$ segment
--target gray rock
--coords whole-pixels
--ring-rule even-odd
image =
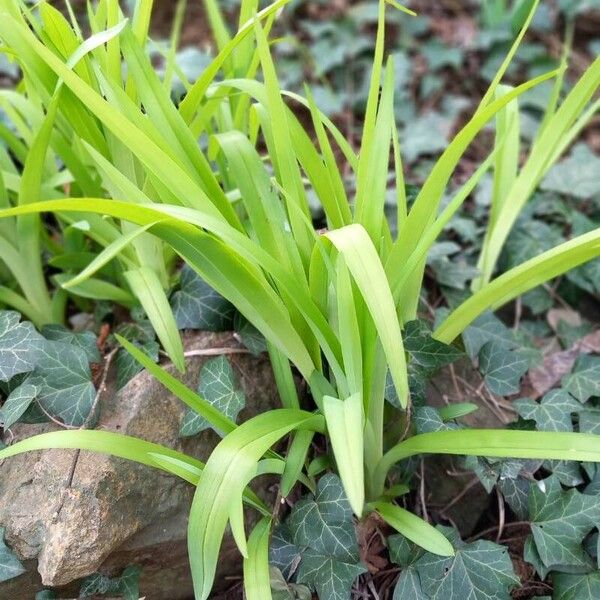
[[[192,597],[186,549],[187,516],[193,492],[192,487],[181,480],[145,466],[100,454],[60,450],[50,450],[22,455],[6,460],[0,467],[0,524],[5,527],[7,544],[24,560],[36,559],[41,583],[47,586],[63,586],[99,570],[111,574],[118,573],[131,563],[142,566],[141,592],[154,600],[174,600]],[[177,435],[186,407],[146,372],[142,372],[118,392],[110,384],[103,397],[98,427],[138,437],[174,448],[205,460],[219,439],[211,430],[183,441]],[[277,394],[268,358],[251,356],[242,349],[231,334],[194,334],[186,340],[186,351],[197,355],[189,357],[184,382],[191,387],[196,388],[202,365],[212,354],[227,353],[246,395],[247,406],[240,416],[242,420],[278,405]],[[241,571],[241,560],[231,539],[225,539],[218,581]],[[53,429],[51,425],[18,425],[12,429],[17,440]],[[28,597],[10,595],[9,586],[27,582],[27,575],[0,586],[0,599]],[[40,589],[35,574],[29,574],[31,589]],[[268,482],[263,482],[258,494],[267,495]]]

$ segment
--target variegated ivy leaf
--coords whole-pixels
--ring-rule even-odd
[[[277,530],[272,543],[270,553],[270,562],[289,574],[295,572],[297,583],[306,585],[317,593],[320,600],[349,600],[352,585],[358,576],[366,571],[365,567],[361,564],[351,508],[344,493],[343,487],[339,478],[331,473],[319,479],[316,497],[304,497],[293,508],[286,526]]]
[[[423,320],[416,320],[410,322],[405,325],[404,340],[405,349],[416,364],[426,369],[438,369],[453,362],[464,355],[462,352],[453,346],[445,344],[436,340],[431,337],[432,333],[427,323]]]
[[[31,384],[26,381],[11,392],[5,401],[0,411],[0,425],[5,428],[8,428],[18,421],[36,397],[40,390],[37,386]]]
[[[42,337],[29,322],[20,322],[20,314],[13,311],[0,311],[0,381],[8,381],[16,375],[33,371],[37,360],[40,347],[43,341]]]
[[[392,600],[488,600],[511,600],[510,590],[521,583],[514,572],[512,562],[506,548],[492,542],[481,540],[471,543],[463,543],[455,530],[443,527],[438,527],[452,542],[456,550],[456,556],[447,558],[425,552],[401,572]]]
[[[530,364],[529,359],[518,351],[507,349],[503,343],[496,341],[491,341],[484,344],[479,353],[479,367],[484,377],[486,384],[491,392],[502,396],[514,394],[519,392],[521,378],[529,368]]]
[[[584,355],[580,355],[576,361],[571,373],[562,379],[562,383],[563,387],[582,403],[587,402],[591,396],[600,396],[600,356]]]
[[[463,340],[467,354],[473,359],[477,357],[482,347],[489,342],[496,342],[497,346],[506,349],[512,349],[516,347],[516,343],[514,339],[513,332],[499,319],[491,312],[488,311],[476,319],[463,333]]]
[[[582,541],[600,522],[600,504],[597,497],[579,492],[575,489],[564,491],[559,481],[554,475],[536,485],[532,485],[529,500],[529,514],[535,548],[543,565],[548,569],[556,568],[560,565],[563,571],[565,567],[580,569],[590,569],[593,562],[582,547]]]
[[[27,381],[38,387],[37,399],[39,403],[48,414],[70,426],[78,427],[84,425],[88,418],[94,402],[96,391],[92,381],[92,376],[86,355],[77,348],[63,342],[43,340],[35,371]]]
[[[181,271],[180,289],[171,296],[171,305],[179,329],[195,329],[209,331],[222,331],[230,328],[234,312],[233,306],[212,288],[190,267],[185,265]]]
[[[97,337],[92,331],[74,332],[61,325],[53,324],[44,326],[41,331],[42,335],[47,339],[53,341],[61,341],[80,349],[86,356],[89,363],[97,363],[101,362],[100,354],[97,345]]]
[[[17,577],[25,572],[25,569],[15,554],[4,542],[4,528],[0,528],[0,583]]]
[[[527,398],[517,400],[512,403],[518,414],[525,419],[536,421],[536,426],[538,430],[547,431],[559,431],[566,432],[573,431],[572,414],[581,410],[581,406],[566,390],[558,389],[549,391],[540,402]]]
[[[586,574],[573,574],[557,572],[553,573],[552,579],[553,585],[553,600],[597,600],[600,596],[600,571],[596,571]]]
[[[207,361],[202,367],[198,392],[201,396],[233,421],[237,419],[239,412],[245,407],[245,399],[244,392],[238,386],[230,363],[226,356],[220,356]],[[203,417],[192,410],[188,410],[181,424],[180,435],[184,437],[195,435],[210,427],[209,422]]]

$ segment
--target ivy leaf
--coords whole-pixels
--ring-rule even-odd
[[[140,595],[139,590],[139,580],[141,572],[141,567],[133,565],[126,568],[121,575],[119,579],[119,592],[122,596],[124,600],[139,600]]]
[[[243,391],[237,387],[233,370],[226,356],[220,356],[207,361],[202,367],[198,392],[207,401],[232,420],[236,420],[239,413],[245,406],[245,397]],[[182,422],[180,429],[180,436],[185,437],[195,435],[210,427],[209,423],[204,417],[189,409]]]
[[[425,404],[428,384],[432,374],[429,370],[423,368],[411,361],[408,365],[408,379],[411,401],[414,406],[421,406]],[[389,371],[386,377],[386,383],[384,395],[386,400],[397,409],[402,409],[393,380]]]
[[[321,600],[348,600],[352,585],[358,576],[367,571],[359,562],[346,562],[329,555],[322,555],[310,547],[304,551],[297,577],[298,582],[306,584],[316,590]]]
[[[563,387],[582,403],[587,402],[591,396],[600,396],[600,356],[581,355],[577,359],[571,373],[562,379],[562,383]]]
[[[405,329],[405,336],[404,340],[405,348],[415,363],[424,368],[429,369],[438,369],[453,362],[462,356],[462,352],[453,346],[445,344],[436,340],[431,337],[431,331],[427,323],[422,320],[415,320],[406,324]]]
[[[513,402],[513,405],[518,414],[525,419],[535,420],[538,430],[545,431],[555,431],[568,432],[573,431],[572,419],[571,415],[581,409],[581,405],[566,391],[561,389],[556,389],[549,392],[543,397],[540,403],[528,398],[520,399]]]
[[[424,593],[422,588],[421,583],[417,569],[411,566],[403,570],[394,590],[393,600],[430,600],[430,597]]]
[[[86,421],[92,408],[96,393],[86,355],[76,348],[64,342],[50,341],[44,341],[41,347],[35,371],[28,381],[39,388],[37,399],[46,412],[70,426],[78,427],[83,425]]]
[[[20,385],[11,392],[0,410],[0,425],[6,429],[10,427],[19,420],[36,397],[39,391],[38,387],[29,383],[26,381]]]
[[[491,341],[484,344],[479,353],[479,367],[484,377],[488,388],[494,393],[503,396],[518,393],[520,389],[520,383],[521,377],[528,371],[530,364],[528,358],[518,351],[506,349],[506,346],[499,342],[495,341]]]
[[[300,559],[296,577],[297,583],[306,585],[315,590],[321,600],[348,600],[351,587],[356,578],[367,570],[361,564],[351,508],[346,497],[339,477],[329,474],[322,477],[318,483],[316,497],[304,497],[294,506],[287,523],[290,540],[282,539],[280,532],[275,551],[271,547],[271,562],[277,560],[279,564],[297,561],[294,555],[294,545],[298,550]]]
[[[321,553],[346,558],[351,560],[357,551],[356,535],[352,518],[352,512],[338,477],[330,474],[320,478],[317,490],[317,494],[314,498],[304,498],[295,505],[288,522],[294,541],[299,547],[312,547]]]
[[[568,272],[567,277],[569,280],[588,293],[592,295],[600,293],[600,259],[594,259],[584,264],[579,267]]]
[[[550,570],[546,568],[541,559],[532,536],[531,535],[526,538],[524,546],[523,555],[524,560],[531,564],[542,580],[546,578]]]
[[[434,155],[444,150],[446,146],[447,138],[452,124],[452,120],[437,112],[431,112],[412,120],[405,129],[403,136],[405,151],[405,155],[407,163],[411,163],[417,158],[423,155]]]
[[[454,558],[446,559],[429,554],[420,559],[416,564],[423,589],[434,600],[452,598],[469,598],[474,600],[503,599],[510,600],[510,590],[521,582],[515,574],[507,549],[492,542],[480,540],[458,549]]]
[[[521,583],[515,574],[507,548],[488,541],[482,540],[467,544],[461,541],[455,531],[439,528],[451,540],[456,549],[456,556],[447,558],[425,553],[409,568],[404,570],[399,579],[394,596],[394,600],[407,600],[414,598],[426,600],[452,600],[456,599],[481,600],[511,600],[510,590]]]
[[[124,349],[120,349],[117,353],[115,358],[116,374],[116,385],[118,390],[124,387],[132,378],[143,370],[142,365],[128,352]],[[155,340],[151,340],[142,344],[136,341],[131,342],[138,347],[155,362],[158,362],[160,346]]]
[[[538,555],[544,566],[549,569],[558,567],[587,568],[591,567],[591,560],[582,547],[582,541],[600,521],[600,506],[597,497],[580,493],[574,489],[564,492],[556,476],[550,476],[540,484],[531,486],[529,501],[529,512],[533,537]]]
[[[143,320],[120,324],[115,330],[116,333],[133,343],[138,342],[142,344],[152,341],[156,339],[155,331],[150,321],[146,319],[141,319]]]
[[[5,527],[0,528],[0,583],[17,577],[25,572],[26,570],[21,563],[13,551],[5,545],[4,538]]]
[[[79,598],[86,598],[97,595],[106,595],[104,594],[118,595],[125,600],[138,600],[139,596],[139,577],[141,570],[139,566],[130,566],[125,569],[120,577],[110,578],[99,573],[95,573],[87,577],[82,583],[79,594]]]
[[[42,335],[47,339],[53,341],[61,341],[78,348],[86,354],[89,363],[100,363],[101,359],[97,344],[97,337],[92,331],[74,332],[61,325],[54,324],[44,326],[41,331]]]
[[[387,538],[390,558],[393,563],[405,569],[409,567],[423,555],[424,551],[418,546],[409,541],[406,537],[400,534],[395,534]]]
[[[477,357],[482,347],[487,343],[492,341],[496,342],[497,346],[506,349],[512,349],[516,347],[512,331],[499,319],[491,312],[488,311],[476,319],[463,333],[463,339],[468,356],[473,359]]]
[[[171,306],[179,329],[195,329],[209,331],[222,331],[230,328],[234,311],[233,306],[212,288],[190,267],[186,265],[182,268],[180,283],[180,289],[171,296]]]
[[[301,559],[301,549],[294,543],[292,534],[287,523],[282,523],[276,527],[271,538],[269,553],[269,563],[278,569],[288,578],[295,572]]]
[[[515,478],[500,478],[497,484],[504,498],[517,517],[521,520],[526,520],[528,513],[528,497],[530,492],[531,482],[523,477]]]
[[[563,237],[558,233],[556,229],[540,220],[532,219],[521,219],[518,224],[510,235],[506,242],[505,249],[502,257],[505,269],[509,269],[518,265],[548,250],[564,241]]]
[[[30,322],[20,322],[20,314],[14,311],[0,311],[0,381],[8,381],[16,375],[33,371],[38,356],[39,348],[43,340],[42,336],[36,331]]]
[[[237,335],[243,344],[255,357],[267,351],[267,345],[264,336],[244,317],[240,313],[236,313],[234,320],[234,328]]]
[[[490,493],[499,479],[502,467],[502,462],[500,461],[493,462],[483,457],[468,456],[464,458],[463,463],[465,468],[474,471],[483,486],[488,493]]]
[[[468,265],[465,261],[450,260],[444,256],[444,258],[433,260],[430,265],[436,276],[437,282],[441,285],[459,290],[464,290],[467,283],[481,273],[476,267]]]
[[[600,160],[590,149],[586,144],[581,143],[576,145],[571,152],[571,156],[554,166],[540,185],[542,190],[557,192],[565,195],[582,199],[588,199],[600,193],[600,182],[597,175],[600,169]]]
[[[559,572],[554,572],[552,578],[554,590],[553,591],[553,600],[595,600],[600,597],[600,571],[596,571],[588,574],[571,574]]]
[[[584,411],[579,413],[579,431],[582,433],[590,433],[600,435],[600,412]]]
[[[427,433],[445,430],[457,429],[459,427],[454,423],[445,423],[436,409],[429,406],[415,407],[413,421],[417,434]]]
[[[274,567],[270,567],[270,578],[271,584],[272,600],[312,600],[312,594],[309,588],[303,585],[292,584],[288,584],[283,576],[281,571]]]

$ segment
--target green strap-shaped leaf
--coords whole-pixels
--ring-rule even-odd
[[[193,484],[197,482],[204,465],[196,459],[166,447],[129,436],[106,431],[88,430],[72,430],[51,432],[32,437],[16,443],[0,451],[0,460],[26,452],[56,448],[67,449],[80,449],[120,457],[149,466],[156,467],[173,474],[174,468],[170,465],[178,463],[184,463],[188,466],[186,480]],[[157,465],[156,456],[162,457],[166,460],[161,465]],[[168,463],[169,458],[177,463]],[[181,476],[181,469],[176,474]]]
[[[449,540],[437,529],[422,519],[410,512],[396,505],[386,502],[376,502],[372,506],[379,515],[391,526],[408,539],[429,552],[441,556],[454,556],[455,552],[453,547]]]
[[[386,476],[389,470],[395,463],[419,454],[442,454],[507,458],[546,459],[600,462],[600,437],[592,434],[560,432],[523,431],[484,429],[442,431],[418,435],[396,445],[386,453],[377,466],[375,474],[375,489],[383,491]]]
[[[600,256],[600,228],[586,234],[578,236],[510,270],[483,287],[451,313],[434,332],[434,338],[449,344],[486,310],[498,308],[515,298],[545,282],[558,276],[584,263]]]
[[[256,525],[249,538],[248,543],[248,557],[244,559],[243,565],[244,569],[244,589],[246,600],[271,600],[270,572],[269,567],[269,540],[271,524],[271,520],[265,517]]]
[[[125,272],[124,275],[131,289],[139,300],[154,328],[158,337],[173,363],[180,372],[185,372],[185,361],[182,340],[165,292],[155,271],[147,266]]]
[[[234,38],[226,44],[213,61],[204,71],[201,76],[195,83],[179,106],[179,111],[187,123],[191,123],[210,85],[222,67],[236,48],[254,29],[254,24],[260,22],[276,12],[291,0],[277,0],[256,14],[255,17],[242,26]]]
[[[302,339],[290,322],[289,313],[266,279],[252,261],[256,261],[286,287],[287,292],[307,321],[332,365],[340,363],[339,343],[325,319],[301,284],[276,261],[244,235],[220,219],[203,212],[176,206],[157,205],[152,207],[131,204],[114,200],[94,199],[71,199],[67,200],[48,201],[0,211],[0,218],[35,212],[55,211],[76,212],[86,211],[114,216],[141,225],[163,218],[165,214],[172,218],[167,224],[154,226],[150,231],[168,243],[215,289],[230,301],[294,363],[306,379],[310,379],[315,365]],[[189,223],[208,229],[223,238],[223,242],[198,230]]]
[[[210,456],[199,482],[191,508],[188,530],[188,549],[196,596],[201,600],[207,600],[212,589],[221,543],[228,521],[238,526],[233,530],[239,534],[235,536],[242,552],[247,555],[239,530],[242,492],[246,485],[258,473],[258,462],[271,446],[292,430],[299,429],[323,430],[323,419],[307,412],[291,409],[279,409],[257,416],[244,423],[223,439]]]
[[[409,393],[406,361],[400,325],[386,274],[377,252],[365,229],[357,223],[335,231],[327,232],[326,236],[343,256],[346,264],[356,283],[368,308],[387,359],[389,367],[402,407],[407,407]]]
[[[63,288],[68,289],[82,283],[88,279],[119,254],[122,250],[156,223],[150,223],[142,227],[136,228],[114,240],[99,253],[95,257],[86,268],[81,271],[78,275],[61,284]]]

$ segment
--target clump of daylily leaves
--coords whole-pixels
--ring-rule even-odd
[[[271,582],[302,598],[302,583],[319,592],[321,599],[348,598],[351,583],[362,571],[352,522],[377,515],[400,535],[390,541],[390,552],[403,570],[394,597],[448,598],[455,579],[436,579],[439,570],[454,573],[460,562],[469,577],[480,577],[481,594],[504,598],[516,582],[506,551],[487,542],[463,543],[453,530],[436,528],[398,504],[407,487],[395,479],[398,467],[419,454],[442,454],[494,458],[600,461],[600,438],[570,431],[476,430],[451,426],[469,407],[450,408],[435,428],[416,427],[415,374],[419,366],[440,367],[461,353],[459,336],[494,310],[547,281],[600,256],[600,229],[573,238],[495,277],[499,257],[515,221],[544,176],[598,110],[593,98],[600,83],[600,58],[595,61],[560,102],[565,64],[513,88],[501,83],[533,16],[537,2],[477,109],[440,156],[412,204],[407,201],[399,138],[394,119],[394,62],[384,53],[386,9],[412,13],[393,0],[379,0],[379,23],[361,146],[357,154],[337,126],[319,110],[308,87],[303,96],[281,90],[268,38],[275,19],[288,0],[278,0],[260,11],[256,0],[242,1],[238,33],[230,35],[215,0],[206,1],[219,52],[195,83],[184,82],[185,96],[174,101],[169,91],[176,68],[171,51],[161,80],[146,53],[151,2],[137,0],[131,20],[125,19],[116,0],[102,0],[88,10],[90,37],[45,2],[34,8],[19,0],[0,0],[0,38],[5,52],[23,69],[22,82],[5,103],[31,130],[22,140],[8,135],[5,143],[24,166],[20,175],[8,150],[0,153],[5,167],[0,256],[16,280],[15,290],[0,290],[0,300],[39,325],[63,320],[67,297],[142,306],[165,352],[181,371],[185,365],[182,341],[168,298],[177,257],[229,302],[265,337],[282,404],[239,425],[208,399],[185,387],[126,337],[117,337],[124,348],[222,437],[206,464],[174,450],[111,432],[88,430],[58,431],[22,441],[0,451],[0,459],[43,447],[80,448],[124,457],[175,474],[197,487],[189,519],[189,555],[197,599],[210,597],[222,539],[228,525],[244,559],[246,598],[257,600],[272,598]],[[471,296],[440,317],[433,332],[416,319],[428,251],[485,174],[492,169],[494,182],[490,217]],[[539,132],[522,164],[518,97],[548,80],[555,88]],[[296,504],[285,526],[277,527],[268,559],[274,512],[248,485],[262,474],[278,475],[283,498],[300,484],[313,493]],[[477,133],[495,119],[497,136],[487,158],[442,208],[442,200],[454,170]],[[50,212],[76,258],[57,260],[56,290],[48,291],[41,260],[42,214]],[[505,361],[516,360],[510,347],[484,337],[474,353],[492,374]],[[394,163],[398,234],[393,235],[384,212],[390,157]],[[328,224],[325,231],[314,230],[308,192],[320,201]],[[311,461],[314,436],[327,436],[332,460]],[[247,539],[243,507],[254,508],[262,516]],[[299,398],[294,376],[297,372],[307,384],[311,401]],[[84,261],[80,248],[88,238],[101,250]],[[479,574],[473,564],[484,550],[492,557]],[[348,191],[339,157],[352,174],[353,192]],[[311,116],[310,130],[294,113],[299,106]],[[272,450],[284,437],[289,440],[287,453]],[[536,539],[540,561],[547,566],[553,558],[541,556],[544,545]],[[286,588],[285,577],[296,577],[295,588]],[[395,435],[385,435],[393,421]],[[317,478],[327,467],[336,471]]]

